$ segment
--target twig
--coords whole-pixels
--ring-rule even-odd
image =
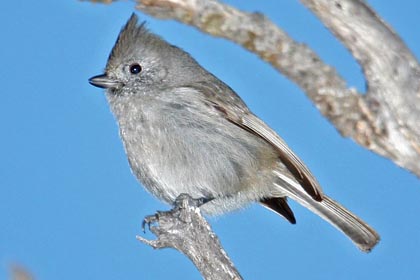
[[[181,195],[177,200],[178,202],[176,207],[170,211],[166,212],[158,212],[154,215],[146,218],[144,222],[155,224],[150,226],[151,232],[157,236],[157,240],[148,240],[140,236],[136,236],[138,240],[156,249],[169,248],[173,248],[185,254],[194,264],[206,280],[210,280],[233,279],[238,280],[242,278],[221,246],[219,241],[207,222],[202,216],[199,209],[195,205],[195,201],[189,195]]]

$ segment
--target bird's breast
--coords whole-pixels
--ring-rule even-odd
[[[132,111],[122,114],[129,117],[118,118],[121,134],[129,161],[133,172],[146,188],[157,197],[171,203],[180,193],[187,193],[194,197],[214,197],[234,195],[238,193],[246,193],[248,189],[258,184],[268,184],[268,178],[271,173],[267,169],[267,165],[273,165],[276,157],[267,143],[221,117],[217,118],[199,110],[186,107],[182,104],[151,105],[147,106],[143,105],[124,109]],[[265,189],[261,185],[261,192]]]

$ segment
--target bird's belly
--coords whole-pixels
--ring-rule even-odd
[[[200,130],[189,126],[180,128],[172,126],[159,127],[155,125],[133,130],[122,127],[121,132],[131,167],[133,172],[145,187],[158,198],[171,204],[179,194],[186,193],[195,198],[239,198],[243,201],[257,200],[265,195],[270,182],[271,171],[266,166],[275,162],[274,155],[268,154],[266,144],[249,136],[247,132],[233,125],[227,130],[221,130],[216,127],[207,127]],[[233,208],[232,204],[229,208]]]
[[[199,143],[199,141],[187,143],[173,135],[166,135],[154,141],[127,143],[126,149],[132,170],[137,177],[148,190],[156,196],[168,202],[172,202],[176,197],[182,193],[187,193],[195,198],[206,197],[226,196],[239,191],[244,187],[244,183],[243,171],[240,164],[227,151],[227,147],[222,147],[214,145],[214,143]]]

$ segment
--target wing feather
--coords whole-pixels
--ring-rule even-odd
[[[239,121],[238,125],[242,126],[262,138],[275,147],[279,154],[280,159],[283,163],[295,177],[308,194],[316,200],[321,202],[323,194],[322,190],[318,182],[305,165],[287,145],[284,140],[261,120],[251,113],[244,115]]]
[[[287,145],[283,139],[266,124],[251,112],[239,96],[231,89],[220,81],[216,81],[206,82],[205,81],[187,85],[186,87],[194,89],[203,95],[206,103],[216,109],[221,115],[234,124],[263,139],[274,147],[278,151],[279,158],[293,175],[303,188],[311,197],[317,201],[322,201],[323,195],[320,185],[305,165],[293,152]]]

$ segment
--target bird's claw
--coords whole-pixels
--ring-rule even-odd
[[[176,199],[174,202],[175,209],[176,208],[182,208],[186,201],[188,201],[189,206],[190,205],[198,208],[214,199],[214,197],[207,197],[193,198],[187,194],[180,194]]]
[[[144,218],[142,222],[142,230],[145,234],[146,230],[145,229],[146,223],[150,231],[151,224],[158,222],[158,214],[153,214],[155,215],[149,215]]]

